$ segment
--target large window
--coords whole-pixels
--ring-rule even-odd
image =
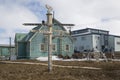
[[[120,45],[120,42],[117,42],[118,45]]]
[[[54,43],[52,46],[52,50],[55,51],[56,51],[56,45]]]
[[[67,45],[65,45],[65,49],[66,51],[70,51],[70,47],[67,43]]]
[[[45,45],[42,43],[40,46],[40,50],[43,51],[45,51]]]

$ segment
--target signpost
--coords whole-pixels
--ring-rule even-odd
[[[52,29],[53,23],[53,17],[51,11],[52,13],[52,7],[48,5],[46,5],[47,11],[47,15],[46,13],[47,17],[47,24],[43,23],[45,24],[35,23],[25,23],[22,25],[29,26],[35,26],[44,25],[48,26],[48,31],[38,30],[31,30],[31,32],[37,32],[45,34],[49,35],[48,36],[48,71],[51,72],[52,70],[52,36],[53,38],[52,32],[55,30]],[[74,26],[74,24],[55,24],[53,25],[67,26]],[[59,31],[59,30],[56,32],[64,32],[67,33],[64,31]]]
[[[48,8],[47,15],[47,23],[49,32],[48,39],[48,69],[50,73],[52,70],[52,24],[53,26],[52,22],[53,24],[52,19],[53,19],[52,16],[52,12],[51,14],[52,8],[50,6],[46,5],[47,10]]]

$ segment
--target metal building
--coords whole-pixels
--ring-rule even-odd
[[[48,56],[48,35],[43,33],[35,32],[29,31],[31,32],[24,34],[26,33],[16,33],[15,38],[15,43],[16,53],[18,58],[27,58],[32,59],[42,56]],[[54,25],[53,27],[53,31],[52,35],[53,33],[52,41],[53,45],[52,43],[52,50],[53,48],[52,53],[53,55],[57,55],[62,54],[60,55],[66,56],[66,55],[71,57],[74,52],[73,40],[71,36],[70,37],[69,33],[66,33],[66,29],[61,25]],[[42,26],[38,26],[32,29],[33,30],[44,31],[48,31],[48,27],[45,25],[40,25]],[[54,24],[61,24],[60,22],[55,19],[54,20]]]
[[[109,31],[97,29],[89,28],[85,28],[87,29],[84,29],[72,31],[72,36],[75,40],[74,46],[75,44],[75,50],[74,48],[75,52],[77,52],[92,51],[93,51],[93,50],[97,52],[106,51],[120,51],[120,43],[119,45],[120,41],[120,36],[111,35],[110,36]]]
[[[114,36],[114,47],[116,52],[120,52],[120,36]]]

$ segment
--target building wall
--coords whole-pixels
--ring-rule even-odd
[[[99,52],[101,49],[100,39],[100,35],[92,34],[92,39],[93,47],[94,51]]]
[[[108,48],[112,50],[113,52],[115,48],[115,43],[114,36],[113,35],[109,35],[108,46],[109,44]]]
[[[73,43],[70,39],[69,37],[64,37],[63,39],[62,37],[62,41],[60,45],[60,41],[59,43],[56,43],[58,47],[58,52],[56,53],[63,54],[61,55],[65,56],[67,55],[71,57],[74,52],[74,47]],[[70,47],[69,51],[66,51],[66,45],[69,45],[69,49]],[[62,46],[62,53],[60,50],[60,46],[61,44]]]
[[[30,53],[29,51],[30,57],[31,58],[36,58],[42,56],[48,56],[48,35],[45,35],[41,33],[36,33],[32,38],[30,41],[30,46],[27,47],[31,47],[29,49]],[[72,56],[72,55],[74,52],[73,42],[72,41],[68,35],[67,37],[65,33],[61,34],[65,36],[66,37],[62,37],[58,36],[54,37],[56,35],[60,35],[59,32],[53,32],[53,40],[52,38],[53,41],[52,42],[54,46],[55,44],[56,50],[52,52],[53,55],[57,55],[62,54],[64,56],[69,55],[67,56]],[[59,30],[64,31],[64,29],[62,27],[58,26],[53,26],[53,30]],[[41,44],[44,44],[45,46],[45,50],[43,51],[41,51],[40,47],[41,49]],[[69,51],[66,51],[65,48],[66,45],[69,45],[69,49],[70,47]],[[47,30],[47,26],[46,28],[45,26],[40,29],[42,30]]]
[[[0,47],[0,56],[10,56],[10,47]],[[15,48],[12,47],[11,50],[11,54],[15,54]]]
[[[47,56],[47,51],[41,51],[40,49],[40,45],[45,43],[44,40],[44,36],[42,34],[38,33],[39,34],[35,34],[37,35],[31,40],[30,45],[30,57],[33,58],[41,56]],[[45,46],[46,46],[46,45],[45,44]]]
[[[27,42],[26,45],[26,58],[30,59],[28,58],[30,58],[30,51],[31,53],[30,48],[31,47],[30,42]]]
[[[26,58],[26,43],[20,42],[18,42],[19,46],[18,44],[18,53],[17,57],[18,59],[22,58]]]
[[[92,39],[92,35],[82,35],[78,36],[73,36],[74,39],[75,37],[74,48],[75,46],[75,51],[80,52],[82,52],[88,50],[92,50],[93,45],[91,44],[93,44]]]
[[[115,47],[115,51],[118,52],[120,51],[120,37],[115,37],[114,40],[115,38],[115,43],[114,41]]]
[[[120,36],[110,35],[109,36],[109,31],[101,30],[97,29],[85,28],[87,29],[77,30],[72,32],[72,36],[74,37],[76,41],[75,42],[75,51],[82,51],[87,49],[89,48],[86,47],[91,47],[89,49],[92,49],[92,48],[96,51],[105,51],[103,52],[110,51],[117,51],[115,52],[120,51]],[[81,40],[81,38],[82,36],[87,37],[87,40]],[[82,45],[84,49],[81,49],[81,47]],[[92,36],[90,37],[90,34]],[[93,39],[89,39],[91,38],[92,38]]]

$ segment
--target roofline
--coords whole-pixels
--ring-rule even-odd
[[[119,37],[120,39],[120,35],[115,35],[109,34],[110,36]]]
[[[53,18],[53,20],[54,20],[59,24],[63,24],[57,20],[58,19]],[[61,25],[66,32],[67,30]],[[54,24],[54,23],[53,22],[53,24]]]
[[[89,33],[77,34],[72,35],[72,37],[82,36],[87,35],[102,35],[100,33],[91,33],[87,32]],[[104,35],[106,35],[111,36],[109,34],[102,34]]]
[[[8,44],[0,44],[0,47],[10,47],[14,48],[15,46],[16,45],[11,45],[11,46]]]
[[[85,28],[88,29],[97,30],[109,32],[110,31],[100,29],[90,28]]]
[[[71,32],[78,31],[90,29],[93,30],[97,30],[109,32],[110,31],[100,29],[90,28],[83,28],[85,29],[74,30]]]
[[[31,41],[37,33],[38,32],[34,32],[34,33],[31,37],[31,39],[30,37],[28,41],[31,42]],[[41,26],[40,29],[41,31],[41,28],[44,26]],[[39,27],[38,25],[37,27]],[[28,32],[28,34],[29,34],[29,33]]]

